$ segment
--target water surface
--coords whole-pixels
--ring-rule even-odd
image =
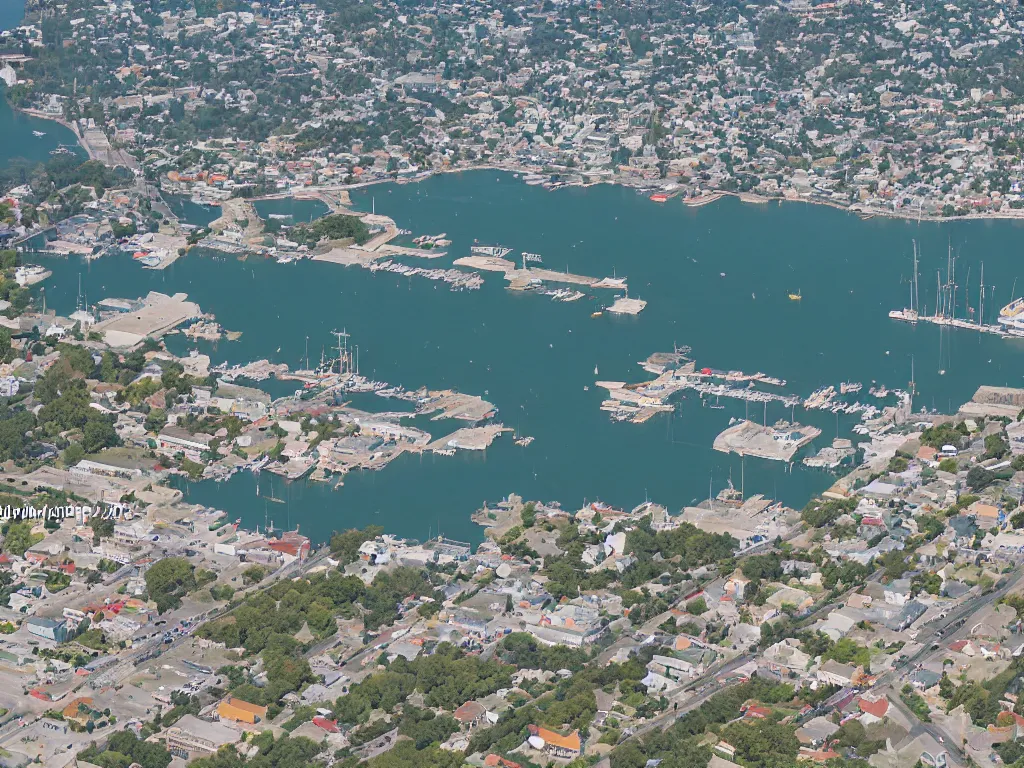
[[[79,273],[91,301],[107,296],[137,297],[153,290],[186,292],[228,329],[244,331],[240,341],[199,346],[217,362],[267,358],[298,367],[320,353],[334,329],[346,329],[359,347],[363,373],[409,387],[450,387],[483,395],[498,406],[502,421],[537,440],[525,449],[503,437],[484,453],[401,458],[382,471],[349,475],[336,492],[323,484],[261,480],[260,495],[284,499],[284,503],[257,498],[255,478],[240,474],[225,483],[189,484],[189,500],[224,508],[250,526],[272,519],[278,527],[297,525],[319,542],[333,529],[376,523],[395,533],[420,537],[439,531],[468,541],[482,538],[468,516],[485,501],[495,501],[512,492],[577,508],[587,499],[631,507],[649,497],[675,510],[720,489],[727,480],[798,506],[833,482],[824,472],[750,459],[712,452],[713,436],[746,411],[743,402],[722,400],[723,410],[706,409],[691,392],[674,415],[658,416],[643,425],[611,422],[599,408],[605,392],[594,387],[595,379],[634,381],[647,377],[637,362],[674,344],[690,345],[700,366],[762,372],[789,380],[786,390],[805,396],[818,386],[852,380],[905,388],[914,367],[921,405],[945,409],[964,402],[980,384],[1019,386],[1024,374],[1024,341],[890,321],[886,312],[907,304],[913,238],[922,246],[920,303],[934,307],[935,269],[945,269],[948,241],[958,256],[958,281],[977,307],[980,262],[985,262],[986,320],[991,323],[1021,270],[1016,255],[1023,225],[1000,220],[935,224],[860,218],[826,207],[791,204],[748,205],[729,198],[697,210],[675,201],[659,206],[627,189],[612,186],[546,191],[489,170],[363,190],[352,195],[357,208],[385,213],[416,234],[446,234],[454,242],[442,264],[467,253],[474,239],[541,254],[547,267],[587,274],[628,276],[631,295],[650,302],[639,317],[590,316],[614,298],[608,290],[570,304],[506,290],[500,275],[488,274],[482,291],[452,293],[444,284],[310,261],[283,265],[261,258],[214,258],[195,251],[162,272],[143,270],[128,259],[52,260],[54,278],[47,282],[48,304],[64,312],[73,310]],[[797,419],[824,429],[815,447],[848,433],[854,418],[796,410]],[[791,414],[779,405],[751,415],[771,422]],[[426,422],[437,436],[459,425],[448,422]],[[959,312],[967,312],[961,287]],[[787,299],[799,290],[802,302]]]

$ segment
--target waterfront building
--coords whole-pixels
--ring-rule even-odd
[[[205,721],[187,713],[165,732],[166,745],[171,754],[186,760],[213,755],[222,746],[240,741],[240,732],[222,724]]]

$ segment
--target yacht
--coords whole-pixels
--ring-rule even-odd
[[[1024,298],[1016,298],[1000,310],[998,321],[1003,327],[1006,333],[1013,336],[1024,336]]]

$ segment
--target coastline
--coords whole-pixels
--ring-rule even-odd
[[[1013,209],[982,213],[972,213],[962,216],[921,216],[896,210],[842,205],[833,201],[805,198],[798,196],[765,197],[756,193],[721,190],[710,190],[710,194],[699,198],[692,198],[695,202],[682,201],[688,208],[700,208],[718,201],[724,197],[734,197],[747,204],[758,205],[775,202],[782,203],[799,203],[824,206],[855,215],[864,220],[875,217],[924,223],[943,223],[963,221],[995,220],[1024,221],[1024,209]],[[352,190],[390,183],[416,183],[437,175],[489,170],[520,174],[532,174],[538,171],[525,167],[490,164],[427,171],[414,178],[385,178],[348,185],[338,185],[337,189]],[[590,182],[569,182],[551,192],[569,188],[584,189],[605,184],[637,190],[643,189],[645,185],[634,184],[618,179],[602,179]]]
[[[749,205],[762,205],[774,202],[781,203],[799,203],[824,206],[855,215],[864,220],[876,217],[883,217],[888,219],[932,223],[987,220],[1024,221],[1024,209],[1007,209],[982,213],[971,213],[961,216],[920,216],[908,211],[845,205],[833,201],[805,198],[798,195],[769,197],[755,193],[724,190],[710,190],[710,194],[680,201],[689,208],[700,208],[712,204],[725,197],[733,197]],[[324,185],[328,188],[346,191],[367,188],[372,186],[393,183],[417,183],[436,175],[490,170],[515,174],[527,174],[538,173],[535,169],[520,166],[488,163],[485,164],[426,171],[415,177],[382,178],[346,185]],[[76,125],[63,119],[32,108],[16,106],[7,101],[11,109],[27,116],[56,123],[71,131],[74,135],[78,146],[82,148],[89,159],[104,162],[104,158],[94,151],[79,132]],[[573,188],[584,189],[605,184],[641,191],[646,185],[634,184],[621,179],[610,178],[587,182],[568,182],[556,189]]]
[[[89,159],[102,161],[99,157],[94,155],[93,151],[85,144],[75,125],[66,121],[62,118],[47,114],[39,110],[23,107],[14,106],[8,99],[7,102],[8,106],[14,111],[30,117],[56,123],[72,132],[75,138],[77,145],[85,151]]]

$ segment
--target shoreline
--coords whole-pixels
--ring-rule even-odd
[[[833,201],[782,196],[778,197],[766,197],[757,193],[720,190],[711,190],[709,195],[690,199],[696,202],[681,201],[685,207],[696,209],[714,203],[724,197],[733,197],[748,205],[762,205],[770,203],[801,203],[807,205],[820,205],[851,214],[865,220],[876,217],[921,223],[948,223],[962,221],[1024,221],[1024,208],[1005,210],[980,214],[972,213],[962,216],[931,216],[925,217],[888,209],[860,208],[842,205]],[[537,171],[522,167],[487,164],[477,166],[432,170],[417,178],[395,178],[377,179],[349,185],[338,185],[338,190],[352,190],[390,183],[397,184],[418,183],[438,175],[491,170],[515,174],[531,174]],[[551,192],[569,188],[586,189],[604,184],[640,191],[644,187],[616,179],[602,179],[596,181],[576,183],[567,183]]]
[[[17,107],[7,100],[8,106],[15,112],[20,113],[33,118],[56,123],[71,131],[75,138],[77,146],[81,148],[86,154],[89,160],[96,160],[102,162],[83,141],[83,137],[79,133],[76,126],[60,117],[49,115],[33,108]]]
[[[808,205],[820,205],[855,215],[864,220],[876,217],[921,223],[948,223],[962,221],[1024,221],[1024,208],[982,213],[971,213],[961,216],[921,216],[894,210],[849,206],[827,200],[811,199],[795,196],[766,197],[757,193],[722,190],[711,190],[709,195],[681,200],[684,206],[695,209],[710,205],[725,197],[731,197],[749,205],[763,205],[771,203],[802,203]],[[532,174],[538,171],[520,166],[489,163],[480,165],[427,171],[416,177],[394,177],[327,187],[332,190],[345,191],[367,188],[372,186],[391,183],[396,184],[418,183],[438,175],[491,170],[514,174]],[[75,125],[63,119],[32,108],[18,107],[7,101],[11,109],[27,116],[60,124],[74,134],[77,144],[86,154],[89,160],[104,161],[86,143]],[[556,189],[573,188],[585,189],[605,184],[639,191],[645,187],[619,179],[610,178],[586,182],[568,182]],[[294,198],[295,194],[288,194],[288,198]]]

